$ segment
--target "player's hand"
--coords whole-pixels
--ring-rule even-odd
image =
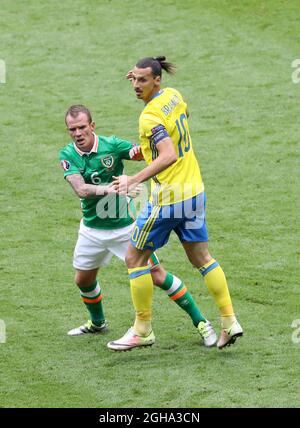
[[[141,150],[141,146],[134,145],[130,151],[129,150],[129,155],[131,160],[139,161],[144,160],[144,158]]]
[[[117,191],[118,194],[123,195],[127,195],[128,187],[128,178],[130,178],[126,175],[123,175],[119,176],[113,176],[113,179],[112,184]]]
[[[113,181],[112,184],[117,191],[118,194],[123,195],[128,195],[129,193],[137,184],[134,180],[133,177],[125,175],[120,175],[122,176],[113,177]]]
[[[130,81],[132,81],[133,77],[133,70],[129,70],[126,75],[126,79]]]
[[[132,184],[128,190],[128,191],[127,195],[132,198],[135,198],[140,195],[143,189],[143,185],[141,184]]]
[[[117,187],[112,183],[110,183],[110,184],[106,186],[106,190],[107,194],[115,194],[119,193],[117,191]]]

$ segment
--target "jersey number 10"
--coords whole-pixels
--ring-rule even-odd
[[[183,150],[184,148],[184,152],[188,152],[190,148],[190,138],[189,133],[185,126],[184,121],[185,120],[187,120],[186,114],[182,113],[179,119],[176,120],[176,124],[179,134],[179,140],[178,145],[179,157],[183,157],[184,155]],[[183,148],[182,145],[182,140],[183,142]]]

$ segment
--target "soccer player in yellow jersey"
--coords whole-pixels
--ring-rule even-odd
[[[136,315],[134,324],[121,339],[107,343],[110,349],[121,351],[140,346],[153,345],[155,339],[151,324],[151,315],[153,284],[147,261],[152,252],[166,244],[172,230],[177,234],[190,261],[200,272],[220,311],[222,331],[216,346],[220,349],[234,343],[236,338],[243,335],[243,331],[235,316],[224,272],[217,261],[210,254],[208,248],[208,236],[205,218],[205,194],[199,166],[194,153],[187,120],[188,115],[187,106],[179,92],[172,88],[161,88],[162,69],[171,74],[176,68],[163,57],[140,59],[126,77],[131,81],[137,97],[145,102],[145,106],[139,121],[139,131],[142,154],[148,165],[134,176],[122,175],[114,178],[114,184],[120,194],[126,194],[131,187],[151,179],[151,198],[139,216],[134,227],[126,256],[131,288],[131,292]]]

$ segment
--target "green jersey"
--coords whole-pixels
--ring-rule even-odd
[[[64,173],[64,177],[74,174],[80,174],[84,179],[85,183],[97,185],[106,185],[112,182],[112,177],[122,175],[124,170],[123,159],[130,159],[129,152],[132,147],[132,143],[128,141],[120,139],[114,136],[109,137],[99,136],[95,135],[94,144],[92,150],[88,153],[83,152],[72,142],[60,150],[59,157]],[[86,226],[98,229],[112,229],[121,228],[129,225],[134,222],[136,216],[134,204],[131,198],[114,194],[81,199],[81,203],[83,215],[83,221]]]

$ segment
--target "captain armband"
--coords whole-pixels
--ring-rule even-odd
[[[152,143],[155,145],[165,138],[170,137],[166,129],[163,125],[160,124],[155,127],[151,129],[152,134],[149,138],[151,143]]]

